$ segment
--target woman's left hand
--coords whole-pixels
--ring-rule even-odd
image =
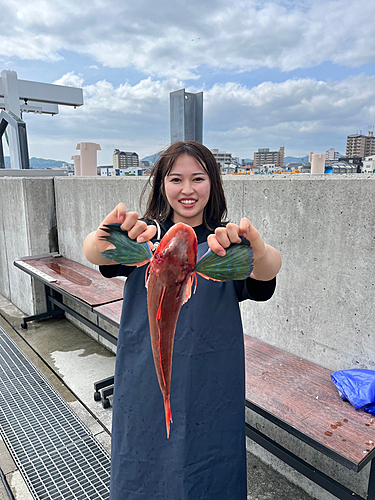
[[[226,252],[225,249],[229,247],[232,243],[241,243],[240,235],[250,242],[253,252],[254,269],[250,276],[256,279],[266,281],[271,279],[279,272],[281,265],[281,257],[278,251],[269,245],[265,244],[259,233],[247,218],[242,218],[239,226],[230,222],[226,227],[220,227],[215,230],[215,233],[208,236],[207,241],[211,251],[221,256],[225,256]]]
[[[264,256],[265,252],[265,245],[259,233],[247,218],[242,218],[239,226],[233,223],[229,223],[226,227],[220,227],[216,229],[214,234],[209,235],[207,240],[209,246],[212,251],[220,256],[225,256],[225,249],[234,243],[240,243],[241,241],[240,236],[242,236],[250,242],[253,250],[253,257],[255,261]]]

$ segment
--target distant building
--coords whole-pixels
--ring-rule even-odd
[[[354,134],[347,136],[346,153],[346,157],[358,157],[362,158],[370,156],[375,154],[375,138],[372,131],[369,131],[367,136],[359,134]]]
[[[361,168],[362,173],[375,173],[375,154],[374,156],[366,157],[363,159],[363,163],[362,170]]]
[[[342,156],[337,150],[336,152],[334,148],[330,148],[330,149],[326,151],[326,160],[329,161],[336,161]]]
[[[362,158],[360,157],[350,157],[344,156],[346,157],[340,157],[337,163],[341,165],[347,165],[351,167],[356,167],[351,169],[359,174],[362,170],[362,165],[363,167]]]
[[[111,167],[101,167],[99,168],[100,172],[100,176],[114,177],[120,175],[120,171],[119,169],[115,169]]]
[[[297,171],[302,172],[303,167],[306,165],[306,162],[302,162],[302,161],[300,162],[289,162],[285,167],[285,169],[293,171]]]
[[[72,163],[65,162],[63,163],[62,164],[61,169],[67,170],[68,171],[68,175],[73,172],[74,175],[74,164]]]
[[[258,149],[258,152],[254,152],[254,166],[261,167],[265,165],[273,164],[278,167],[282,167],[284,163],[284,156],[285,152],[284,147],[280,147],[279,151],[271,151],[267,148]]]
[[[250,174],[252,175],[256,173],[259,173],[259,167],[255,167],[251,164],[245,164],[247,165],[243,165],[237,168],[237,173],[244,174]]]
[[[260,167],[259,168],[259,173],[262,174],[268,174],[281,173],[283,169],[275,164],[265,164]]]
[[[128,176],[126,175],[135,176],[142,176],[144,171],[140,168],[134,168],[126,169],[122,168],[104,167],[100,167],[100,170],[99,175],[102,176],[114,177],[119,176]]]
[[[357,173],[357,169],[356,165],[343,162],[337,162],[336,164],[329,166],[325,168],[325,172],[326,174],[331,173],[335,174],[352,173]]]
[[[137,153],[133,152],[126,152],[115,149],[113,155],[113,168],[120,169],[139,168],[139,157]]]
[[[233,171],[233,168],[229,168],[229,166],[233,164],[233,161],[232,154],[224,151],[219,151],[219,149],[213,149],[209,150],[211,151],[219,167],[222,172]]]

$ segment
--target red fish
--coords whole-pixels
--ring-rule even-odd
[[[196,272],[207,279],[222,281],[244,279],[252,272],[252,250],[248,241],[243,238],[241,244],[234,244],[227,248],[225,257],[220,257],[209,250],[197,263],[197,255],[198,245],[195,232],[191,227],[182,223],[176,223],[164,236],[152,256],[149,245],[145,243],[140,244],[128,238],[127,233],[121,230],[118,224],[107,225],[105,230],[110,234],[104,238],[115,245],[116,249],[103,252],[104,256],[126,265],[134,265],[138,267],[149,262],[147,283],[147,301],[152,351],[158,380],[164,401],[167,435],[169,439],[170,425],[172,421],[170,402],[170,394],[174,337],[176,325],[181,307],[191,296],[194,280],[196,286],[197,282]]]
[[[181,307],[191,296],[193,273],[196,267],[197,255],[197,239],[194,231],[191,227],[184,224],[176,224],[167,233],[161,241],[156,250],[149,267],[149,275],[147,283],[147,292],[148,312],[153,355],[159,383],[164,399],[167,434],[169,438],[171,417],[170,400],[170,392],[174,335],[177,321]]]

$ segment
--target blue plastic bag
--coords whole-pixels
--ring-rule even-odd
[[[342,400],[348,400],[356,410],[357,409],[364,407],[364,410],[375,416],[375,371],[363,369],[351,369],[349,370],[345,370],[337,371],[331,374],[331,378],[337,389]]]
[[[365,406],[364,409],[365,411],[373,415],[375,415],[375,403],[372,403],[372,404]]]

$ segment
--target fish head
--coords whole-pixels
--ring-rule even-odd
[[[192,227],[183,223],[178,223],[171,227],[162,239],[154,253],[153,262],[154,267],[167,267],[174,270],[176,274],[181,274],[181,281],[189,274],[193,272],[196,266],[198,245],[196,234]]]

